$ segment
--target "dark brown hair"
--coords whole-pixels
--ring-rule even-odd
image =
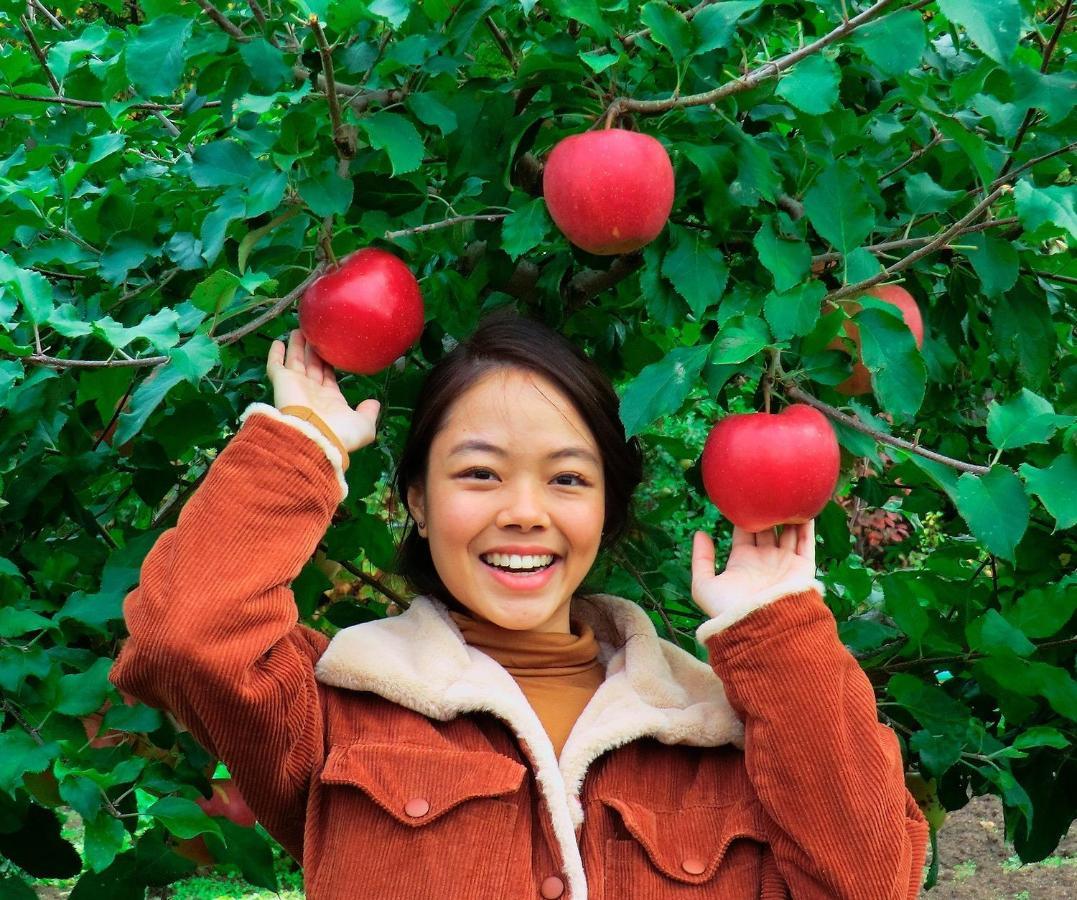
[[[471,336],[456,346],[432,368],[422,387],[392,483],[408,514],[404,536],[397,549],[395,569],[416,593],[433,595],[455,610],[466,611],[450,596],[434,566],[427,541],[421,537],[406,505],[407,490],[411,484],[426,482],[428,452],[453,402],[488,373],[511,368],[528,370],[550,381],[569,398],[597,441],[602,459],[605,489],[605,516],[600,551],[611,549],[635,525],[632,496],[643,477],[643,450],[637,438],[627,439],[619,413],[619,400],[606,374],[579,348],[545,324],[506,309],[484,316]]]

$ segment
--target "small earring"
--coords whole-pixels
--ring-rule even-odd
[[[420,530],[424,528],[425,526],[425,522],[420,521],[416,523],[418,524],[417,525]]]

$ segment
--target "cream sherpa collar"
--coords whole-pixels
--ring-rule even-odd
[[[400,616],[355,625],[339,631],[316,665],[316,678],[324,684],[371,692],[434,719],[445,721],[467,712],[484,711],[501,717],[528,746],[537,764],[536,778],[551,814],[573,897],[586,898],[586,882],[575,834],[584,819],[579,794],[588,766],[604,752],[649,735],[662,743],[713,746],[732,744],[743,750],[744,726],[729,705],[722,684],[709,665],[658,636],[649,617],[636,603],[611,595],[602,594],[573,599],[570,613],[590,625],[600,646],[598,659],[606,668],[606,678],[576,722],[558,761],[543,726],[514,679],[493,659],[467,644],[444,604],[432,597],[417,597]],[[618,633],[612,635],[596,608],[608,611]],[[623,636],[626,645],[614,650]]]

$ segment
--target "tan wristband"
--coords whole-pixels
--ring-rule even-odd
[[[279,409],[281,413],[292,415],[309,422],[323,432],[327,438],[337,446],[341,454],[343,471],[347,471],[350,461],[348,452],[338,437],[328,425],[311,408],[301,405],[289,405]]]

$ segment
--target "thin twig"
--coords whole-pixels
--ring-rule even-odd
[[[38,102],[55,103],[76,107],[100,109],[106,106],[105,102],[84,100],[60,96],[46,96],[26,94],[7,90],[0,90],[0,96],[6,96],[15,99]],[[183,111],[183,104],[163,104],[142,102],[126,105],[125,110],[144,110]],[[220,106],[222,101],[214,100],[202,103],[202,108],[207,108]]]
[[[515,55],[504,34],[488,14],[484,19],[485,24],[492,34],[502,54],[510,64],[515,73],[518,69],[518,64]]]
[[[870,436],[881,442],[897,447],[965,472],[981,475],[989,474],[989,467],[980,466],[960,460],[954,459],[924,448],[913,443],[872,428],[859,420],[844,413],[806,393],[790,382],[784,382],[785,393],[789,397],[812,406],[832,418],[847,426]]]

